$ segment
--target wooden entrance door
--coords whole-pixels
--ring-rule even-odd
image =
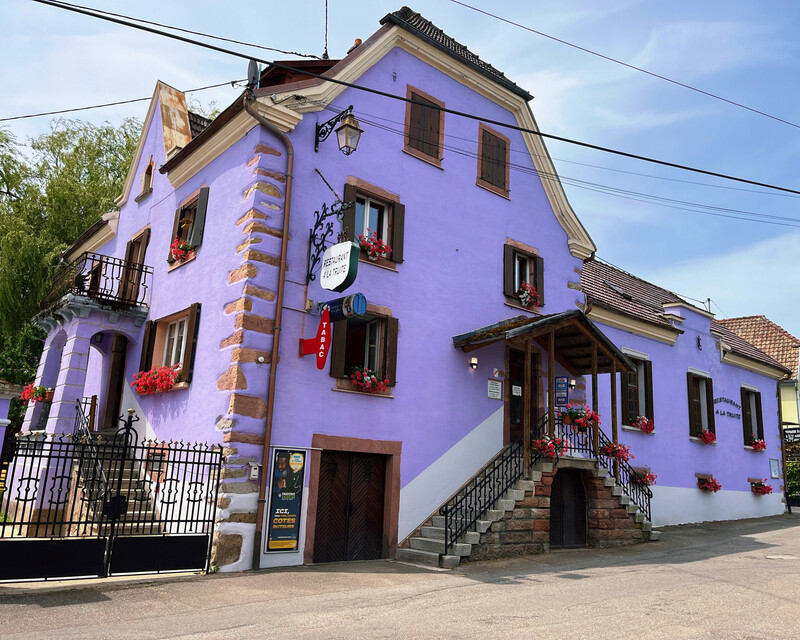
[[[573,548],[586,546],[587,530],[586,505],[586,498],[585,491],[580,473],[570,469],[560,469],[554,477],[551,490],[550,507],[550,548]]]
[[[524,365],[525,355],[523,351],[510,350],[508,354],[508,387],[507,396],[509,404],[509,422],[510,426],[508,440],[505,444],[509,444],[523,437],[524,425],[523,413],[525,405],[524,393],[526,386],[526,374]],[[531,412],[531,425],[533,426],[540,416],[541,411],[538,405],[540,378],[540,357],[539,353],[532,353],[531,358],[531,369],[528,373],[531,378],[531,399],[528,404]]]
[[[103,428],[115,428],[119,427],[124,380],[124,376],[128,341],[124,335],[116,334],[112,342],[111,357],[105,400],[102,425]]]
[[[324,450],[321,455],[314,547],[314,562],[327,562],[376,559],[382,556],[382,548],[385,484],[385,456],[371,454]]]

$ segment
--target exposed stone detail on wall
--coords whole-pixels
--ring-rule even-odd
[[[223,457],[227,458],[231,456],[235,456],[238,452],[238,448],[234,447],[223,447],[222,452]]]
[[[237,479],[246,477],[248,473],[247,469],[241,468],[237,468],[227,465],[222,469],[221,476],[222,479]],[[225,485],[226,487],[229,485]]]
[[[233,393],[230,398],[229,409],[228,413],[260,419],[266,418],[266,404],[261,397]],[[263,444],[263,436],[261,440]]]
[[[276,198],[280,198],[281,196],[280,192],[277,187],[269,183],[259,181],[247,188],[243,193],[243,199],[248,199],[255,191],[259,191],[270,197]]]
[[[238,345],[243,344],[244,340],[244,335],[243,331],[239,330],[227,338],[223,339],[220,344],[220,350],[234,345]]]
[[[257,219],[269,220],[271,217],[256,209],[250,209],[237,220],[236,227],[247,221]]]
[[[240,494],[255,493],[258,491],[258,485],[251,482],[239,482],[235,481],[233,482],[229,482],[221,485],[220,490],[222,493],[235,494],[242,495]]]
[[[256,521],[256,513],[246,512],[248,513],[233,513],[228,517],[220,521],[221,522],[253,523],[257,522]]]
[[[280,265],[280,258],[254,250],[250,249],[245,251],[242,257],[246,261],[255,261],[265,263],[276,267]]]
[[[262,239],[258,237],[249,237],[241,244],[236,248],[236,253],[241,253],[245,249],[254,244],[258,244],[262,242]]]
[[[254,153],[259,154],[264,154],[276,156],[280,157],[283,154],[278,150],[263,144],[257,144],[254,150]]]
[[[272,334],[274,326],[274,320],[261,316],[242,312],[236,315],[235,320],[234,328],[255,331],[261,333]]]
[[[217,507],[220,509],[226,509],[230,506],[231,502],[231,498],[226,496],[218,496],[217,501]]]
[[[220,390],[242,390],[247,389],[247,380],[240,366],[232,366],[218,378],[217,387]]]
[[[263,435],[241,432],[232,431],[224,434],[223,437],[223,442],[228,443],[233,442],[245,444],[262,445],[264,444],[264,439]]]
[[[212,550],[211,561],[211,565],[218,566],[222,566],[234,563],[240,558],[243,536],[236,534],[231,534],[217,533],[215,539]]]
[[[263,233],[280,238],[282,237],[282,231],[269,227],[259,221],[252,221],[246,225],[242,232],[245,234],[254,233]]]
[[[234,348],[231,355],[231,361],[234,362],[249,363],[258,362],[258,358],[260,357],[264,359],[261,364],[268,364],[271,360],[271,352],[248,348]]]
[[[581,291],[583,290],[581,284],[576,282],[568,282],[567,285],[568,288],[576,290]]]
[[[248,284],[244,286],[243,295],[250,295],[269,301],[274,301],[275,297],[275,293],[271,291],[262,289],[254,285]]]
[[[239,281],[246,278],[253,278],[257,276],[258,272],[257,267],[251,264],[245,264],[229,273],[228,280],[229,284]]]
[[[230,303],[225,306],[224,313],[227,315],[237,312],[246,311],[252,311],[252,301],[246,298],[241,298],[237,300]]]
[[[283,174],[276,172],[267,170],[260,168],[256,168],[254,172],[255,175],[260,175],[268,177],[285,184],[286,178]]]

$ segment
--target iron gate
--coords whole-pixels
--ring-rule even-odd
[[[79,407],[74,434],[29,436],[18,439],[15,453],[8,465],[5,487],[0,500],[0,580],[16,580],[106,576],[124,574],[207,569],[212,542],[222,455],[221,447],[197,443],[140,441],[133,424],[139,420],[131,411],[118,430],[107,434],[92,433]]]

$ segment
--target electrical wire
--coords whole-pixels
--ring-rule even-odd
[[[614,63],[684,88],[751,112],[800,129],[800,125],[721,96],[701,89],[611,57],[545,33],[473,6],[459,0],[449,0],[453,3],[505,23],[541,36]]]
[[[281,69],[300,72],[323,81],[399,101],[418,104],[454,115],[541,137],[619,156],[683,170],[799,195],[800,191],[756,181],[644,156],[538,131],[469,113],[443,107],[429,103],[421,103],[412,99],[341,80],[337,78],[298,69],[283,63],[259,59],[249,55],[175,34],[165,32],[142,25],[132,23],[110,16],[102,15],[54,0],[31,0],[34,2],[86,15],[177,40],[244,59],[250,59]]]
[[[121,105],[151,100],[152,96],[145,97],[120,101],[94,105],[51,111],[0,118],[0,122],[10,121],[62,114]],[[188,90],[184,93],[191,93],[228,85],[234,86],[238,83],[244,82],[244,80],[235,80]]]

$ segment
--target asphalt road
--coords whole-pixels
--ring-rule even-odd
[[[626,549],[565,551],[500,561],[467,564],[454,571],[429,570],[390,561],[359,562],[237,574],[170,577],[132,581],[49,583],[0,586],[0,639],[181,639],[410,638],[451,638],[610,639],[797,640],[800,633],[800,515],[735,522],[665,528],[661,541]]]

